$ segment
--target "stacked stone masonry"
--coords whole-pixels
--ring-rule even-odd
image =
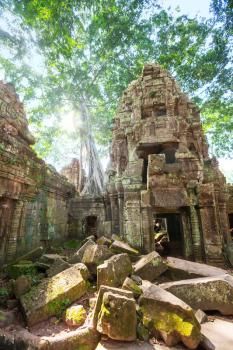
[[[64,240],[68,233],[67,227],[68,219],[68,201],[70,197],[74,195],[74,187],[51,167],[45,164],[45,162],[37,157],[31,146],[35,141],[28,129],[28,125],[23,106],[14,90],[12,85],[0,82],[0,235],[1,239],[0,252],[0,259],[1,263],[11,261],[17,256],[52,239],[60,240]]]
[[[230,227],[233,227],[233,204],[232,188],[226,185],[224,176],[219,170],[217,161],[209,157],[207,143],[201,127],[199,110],[182,91],[169,73],[156,64],[146,64],[141,76],[130,84],[123,94],[115,119],[110,158],[110,164],[106,172],[106,189],[102,197],[80,196],[78,191],[80,183],[80,165],[78,160],[73,160],[71,164],[62,170],[63,177],[37,157],[31,146],[35,141],[29,130],[23,106],[11,85],[0,82],[0,234],[1,238],[0,253],[0,262],[7,262],[30,249],[50,240],[65,240],[68,236],[80,239],[90,235],[111,237],[112,233],[118,235],[140,251],[149,252],[155,250],[154,237],[157,224],[168,233],[167,255],[183,257],[188,259],[216,264],[223,263],[223,247],[231,243]]]
[[[147,252],[153,250],[153,233],[157,221],[166,227],[169,237],[169,254],[181,256],[198,261],[206,261],[213,264],[221,263],[223,245],[231,242],[227,212],[227,203],[228,197],[225,179],[218,167],[217,161],[209,157],[207,143],[201,126],[199,110],[180,89],[178,85],[169,73],[156,64],[147,64],[143,70],[142,76],[137,80],[132,82],[125,91],[122,98],[116,115],[112,141],[111,162],[108,172],[107,199],[110,205],[112,229],[112,233],[117,233],[123,236],[130,244]]]

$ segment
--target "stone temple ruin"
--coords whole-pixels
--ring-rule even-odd
[[[134,247],[148,253],[154,249],[154,230],[157,222],[168,232],[167,254],[180,256],[197,261],[205,261],[212,264],[223,263],[223,247],[231,243],[229,221],[233,227],[232,219],[233,211],[232,198],[216,160],[209,157],[207,144],[202,130],[198,108],[188,99],[168,72],[162,69],[157,65],[149,64],[144,67],[142,76],[131,84],[124,93],[119,105],[114,124],[110,165],[107,170],[106,190],[102,197],[95,198],[78,196],[80,167],[78,159],[61,171],[63,177],[37,157],[30,147],[35,141],[28,129],[24,109],[11,85],[0,83],[0,112],[1,118],[0,141],[0,210],[1,214],[0,231],[2,239],[0,258],[2,262],[10,261],[20,254],[38,245],[41,240],[44,244],[53,240],[65,240],[68,236],[81,239],[91,234],[110,236],[117,233]]]
[[[110,160],[106,173],[105,191],[101,196],[81,195],[80,190],[85,184],[85,176],[76,158],[59,173],[53,168],[37,157],[31,146],[35,141],[29,130],[23,106],[11,84],[0,83],[0,261],[3,268],[0,282],[0,316],[11,317],[10,310],[19,303],[25,323],[20,322],[8,329],[8,324],[0,317],[0,347],[12,349],[101,350],[113,348],[97,346],[101,333],[117,341],[148,340],[152,335],[163,339],[167,346],[172,346],[181,341],[186,348],[195,349],[201,343],[205,349],[212,349],[201,328],[196,310],[217,310],[224,315],[233,315],[233,278],[226,270],[200,263],[224,267],[233,265],[232,229],[233,225],[233,187],[226,184],[224,176],[219,170],[217,161],[209,156],[207,143],[202,130],[199,110],[181,90],[171,75],[156,64],[147,64],[139,78],[131,83],[122,96],[114,122]],[[86,326],[56,337],[50,335],[64,330],[64,324],[55,327],[49,320],[56,316],[61,322],[61,311],[66,310],[65,322],[70,327],[81,325],[72,318],[73,313],[82,313]],[[36,326],[38,322],[45,322],[46,336]],[[1,295],[5,285],[11,297]],[[20,330],[18,338],[13,340],[11,335]],[[10,346],[11,341],[20,343],[19,347]],[[92,286],[99,291],[97,297],[92,292]],[[156,333],[151,332],[150,323],[155,325]],[[81,246],[72,251],[74,242]],[[82,305],[76,305],[77,300],[82,300]],[[8,311],[1,311],[2,304]],[[89,299],[89,307],[84,303]]]

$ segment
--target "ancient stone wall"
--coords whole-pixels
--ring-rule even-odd
[[[74,195],[74,187],[68,183],[66,179],[60,175],[51,167],[45,164],[45,162],[37,157],[31,146],[35,141],[28,129],[28,125],[23,106],[11,85],[0,82],[0,235],[1,239],[0,250],[0,261],[4,262],[12,260],[18,255],[50,239],[62,240],[67,236],[68,204],[68,199]]]
[[[70,200],[69,217],[69,237],[74,237],[79,239],[83,239],[88,236],[93,235],[97,237],[104,235],[111,236],[111,222],[106,220],[106,210],[104,200],[104,198],[77,197]]]
[[[153,249],[154,224],[156,220],[164,220],[170,231],[169,236],[170,252],[200,261],[205,260],[216,264],[222,260],[222,245],[230,241],[226,206],[227,200],[227,190],[224,175],[219,171],[217,161],[209,157],[207,144],[201,126],[199,110],[181,90],[170,74],[159,66],[154,64],[149,64],[144,67],[142,75],[138,80],[132,82],[123,94],[116,116],[113,131],[113,136],[111,156],[111,164],[108,170],[108,195],[111,205],[112,232],[121,234],[130,244],[148,251]]]

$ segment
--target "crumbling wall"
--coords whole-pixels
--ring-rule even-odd
[[[220,263],[222,259],[222,246],[230,241],[227,213],[227,190],[224,175],[219,171],[217,161],[209,158],[207,145],[203,132],[200,119],[200,113],[197,107],[182,91],[171,75],[159,66],[155,64],[147,64],[144,68],[141,77],[130,84],[123,94],[115,119],[111,155],[111,164],[108,170],[108,195],[111,205],[111,212],[112,232],[121,234],[133,246],[149,251],[153,249],[154,219],[159,216],[179,215],[180,224],[180,239],[175,242],[183,248],[179,253],[188,258],[199,261],[206,260],[212,263]]]
[[[23,106],[14,90],[12,85],[0,82],[0,235],[1,239],[0,250],[0,262],[10,261],[23,252],[29,250],[45,241],[52,239],[61,240],[65,238],[68,233],[67,227],[68,215],[68,199],[74,195],[74,187],[68,183],[66,179],[57,173],[55,169],[45,164],[45,162],[37,157],[31,146],[35,141],[28,128],[28,124]]]

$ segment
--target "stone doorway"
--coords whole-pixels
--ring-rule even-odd
[[[93,236],[97,237],[97,216],[90,215],[92,216],[86,216],[84,223],[84,233],[86,237],[91,235],[95,235]]]
[[[229,219],[229,223],[231,238],[233,242],[233,213],[229,213],[231,214],[228,214]]]
[[[181,219],[181,215],[178,213],[159,213],[154,215],[154,228],[155,238],[161,231],[164,236],[163,243],[162,242],[163,249],[160,253],[165,256],[170,256],[183,257],[183,236]]]

